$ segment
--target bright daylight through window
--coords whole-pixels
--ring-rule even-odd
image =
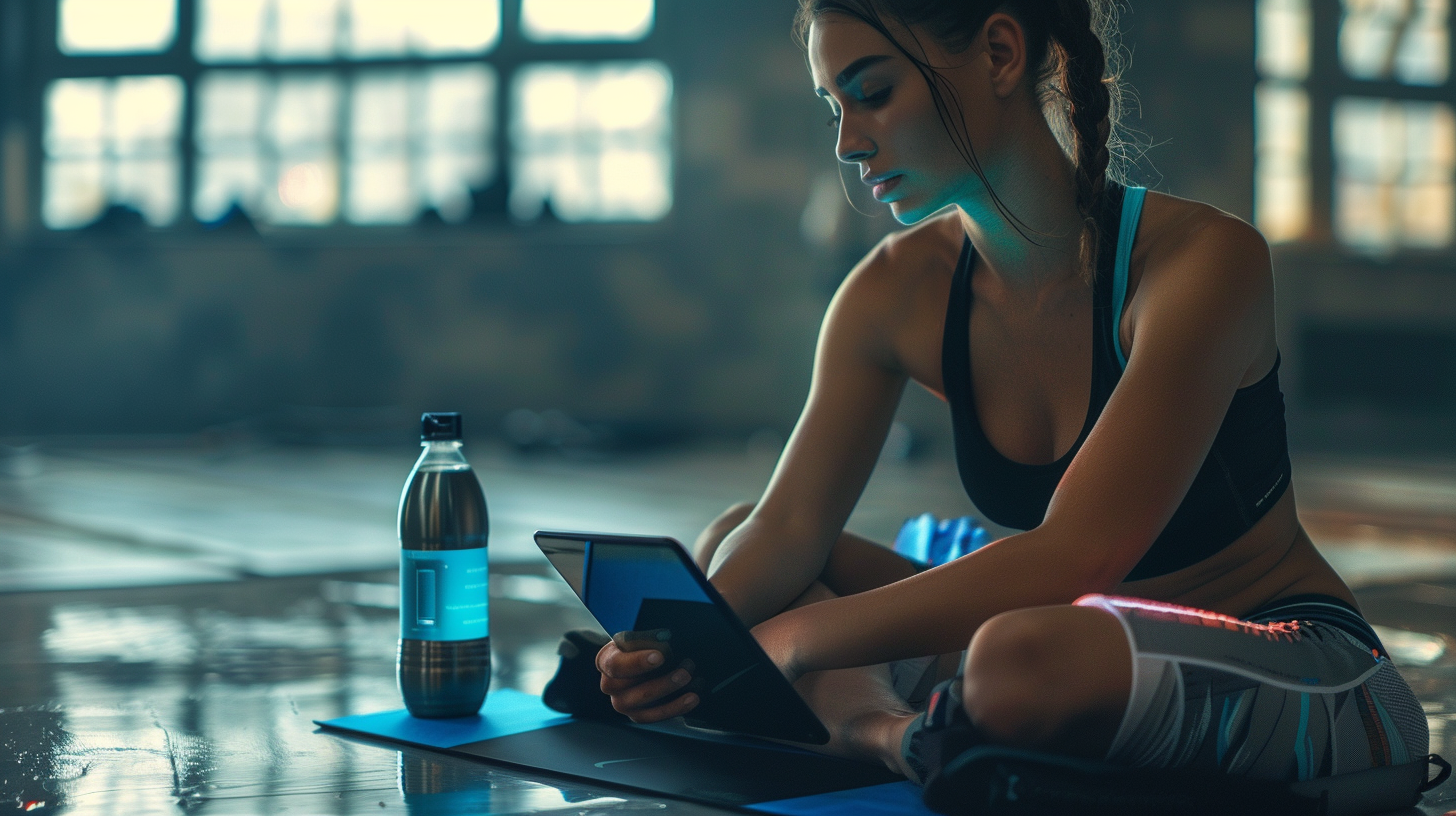
[[[607,59],[614,44],[642,43],[655,30],[654,0],[503,0],[518,5],[518,30],[503,30],[500,0],[58,0],[56,45],[70,75],[52,80],[45,89],[43,221],[55,230],[86,226],[114,205],[135,209],[154,227],[174,224],[187,215],[206,225],[242,214],[262,225],[406,224],[426,216],[454,224],[502,206],[519,221],[551,217],[566,221],[652,221],[671,209],[671,75],[664,63],[639,58]],[[103,55],[115,66],[131,58],[153,60],[138,75],[84,76],[86,58]],[[178,31],[178,2],[193,3],[192,31]],[[576,44],[591,44],[593,61],[561,62]],[[155,75],[158,58],[176,63],[176,75]],[[537,43],[549,44],[551,60],[531,58]],[[509,62],[498,56],[505,41],[512,42]],[[503,196],[481,194],[505,183]]]
[[[1330,178],[1329,230],[1341,244],[1362,253],[1383,256],[1402,250],[1443,250],[1456,243],[1456,117],[1451,103],[1450,38],[1451,20],[1449,0],[1342,0],[1338,7],[1304,0],[1258,0],[1256,58],[1260,80],[1255,97],[1256,127],[1255,217],[1259,226],[1273,242],[1300,240],[1326,232],[1313,222],[1312,173]],[[1338,14],[1338,42],[1312,43],[1313,13]],[[1338,76],[1311,75],[1311,52],[1318,47],[1338,56]],[[1311,140],[1323,140],[1332,147],[1329,167],[1311,167]]]

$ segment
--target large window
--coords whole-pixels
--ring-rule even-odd
[[[1341,0],[1340,4],[1298,0],[1258,0],[1257,52],[1255,213],[1258,224],[1273,241],[1321,240],[1325,235],[1356,252],[1384,256],[1403,251],[1449,251],[1456,243],[1456,118],[1450,65],[1452,20],[1448,0]]]
[[[453,222],[497,214],[519,220],[642,221],[661,219],[671,207],[671,74],[653,55],[654,0],[55,0],[55,47],[43,89],[43,222],[54,230],[85,226],[115,205],[134,209],[154,226],[225,220],[243,213],[260,225],[403,224],[424,218]]]

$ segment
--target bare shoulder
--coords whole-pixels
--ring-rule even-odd
[[[904,292],[924,282],[926,278],[950,278],[966,236],[955,211],[948,211],[903,230],[899,230],[884,237],[856,266],[848,280],[865,287],[886,287],[892,290]]]
[[[935,389],[937,381],[926,380],[934,375],[938,365],[939,336],[951,281],[966,237],[959,219],[952,210],[886,236],[857,264],[836,292],[826,322],[836,336],[857,338],[862,348],[886,367],[901,371]]]
[[[1207,204],[1150,192],[1133,253],[1132,276],[1136,283],[1120,328],[1127,348],[1134,348],[1141,331],[1156,324],[1174,328],[1180,335],[1210,337],[1205,331],[1238,337],[1236,357],[1248,360],[1242,385],[1258,380],[1278,356],[1275,335],[1274,281],[1268,244],[1258,230],[1237,217]]]
[[[1135,261],[1141,261],[1145,283],[1156,288],[1166,285],[1181,286],[1196,284],[1226,285],[1237,289],[1259,291],[1273,284],[1268,244],[1257,229],[1241,219],[1208,204],[1159,193],[1149,193],[1146,211],[1139,229]]]

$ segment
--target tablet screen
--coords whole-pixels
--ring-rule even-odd
[[[668,539],[612,537],[569,538],[543,532],[536,537],[538,545],[607,632],[667,633],[663,650],[670,656],[663,669],[668,672],[686,658],[695,662],[694,679],[686,690],[697,693],[702,701],[688,716],[689,723],[720,729],[822,744],[828,735],[722,599],[710,596],[698,571],[675,542]]]

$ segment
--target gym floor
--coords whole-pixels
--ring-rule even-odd
[[[413,450],[277,448],[216,441],[146,445],[42,444],[0,451],[0,808],[76,814],[210,814],[707,813],[715,809],[320,733],[313,720],[401,707],[392,675],[397,622],[394,510]],[[531,545],[529,532],[541,527],[669,534],[685,541],[729,504],[757,496],[774,465],[772,449],[704,448],[617,459],[517,456],[503,450],[466,446],[486,491],[491,514],[493,686],[538,692],[555,669],[557,637],[592,620]],[[1320,548],[1350,583],[1426,707],[1434,751],[1456,755],[1456,512],[1456,462],[1297,459],[1295,481],[1304,521]],[[887,542],[905,517],[927,511],[943,516],[971,513],[950,461],[882,461],[849,527]],[[1456,781],[1428,794],[1419,813],[1444,814],[1456,808]]]

